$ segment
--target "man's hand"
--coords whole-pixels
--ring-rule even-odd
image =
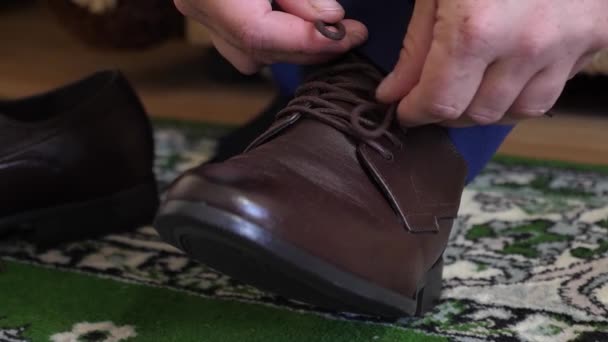
[[[514,122],[521,119],[543,116],[553,107],[568,80],[582,68],[592,55],[608,44],[608,0],[602,0],[418,0],[398,64],[378,88],[378,98],[384,102],[399,102],[398,116],[404,125],[413,126],[434,123],[455,126]]]
[[[361,44],[367,39],[367,31],[364,25],[354,20],[343,20],[347,35],[342,41],[334,41],[325,37],[318,32],[314,25],[314,20],[322,20],[327,23],[337,23],[345,17],[344,9],[334,0],[276,0],[284,12],[273,11],[269,0],[175,0],[176,7],[184,14],[198,21],[209,29],[212,40],[218,51],[240,71],[246,74],[254,73],[264,65],[279,62],[287,62],[301,64],[320,63],[336,57]]]

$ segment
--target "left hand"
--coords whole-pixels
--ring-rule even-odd
[[[568,80],[581,70],[593,54],[608,45],[608,0],[500,0],[422,0],[416,2],[416,6],[398,63],[378,89],[378,98],[383,102],[399,102],[398,117],[406,127],[434,123],[452,126],[482,125],[498,123],[511,123],[523,119],[540,117],[552,109]]]
[[[340,56],[367,40],[367,28],[360,22],[348,19],[344,20],[344,10],[336,0],[275,0],[274,2],[282,7],[282,11],[274,11],[269,0],[174,0],[176,7],[185,15],[192,18],[205,26],[215,47],[236,69],[245,74],[252,74],[257,72],[265,65],[276,63],[313,64],[325,62]],[[342,21],[347,33],[345,38],[339,41],[331,40],[319,33],[314,24],[317,19],[330,24]]]

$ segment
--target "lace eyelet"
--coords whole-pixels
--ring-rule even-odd
[[[383,154],[383,156],[382,156],[386,161],[390,162],[394,161],[394,154],[392,153],[386,153],[388,154]]]

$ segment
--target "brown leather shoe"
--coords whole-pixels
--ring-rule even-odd
[[[390,317],[423,313],[431,308],[441,290],[442,257],[454,219],[457,215],[466,174],[465,162],[452,145],[443,128],[432,126],[404,130],[394,121],[394,111],[374,102],[374,92],[382,76],[374,67],[357,59],[350,58],[321,71],[301,87],[296,97],[287,108],[280,112],[274,125],[254,142],[248,151],[223,163],[203,165],[188,172],[173,184],[155,225],[163,238],[195,258],[235,278],[282,295],[327,308]]]
[[[139,101],[129,85],[119,72],[107,71],[97,73],[83,80],[45,94],[14,101],[0,101],[0,234],[23,234],[41,244],[48,244],[133,228],[152,221],[158,204],[156,184],[153,172],[153,139],[149,121]]]

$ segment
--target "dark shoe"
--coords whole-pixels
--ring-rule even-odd
[[[249,151],[223,163],[203,165],[188,172],[173,184],[155,225],[164,239],[204,263],[240,280],[282,295],[327,308],[389,317],[420,314],[430,309],[440,293],[444,252],[454,219],[457,215],[466,174],[465,162],[455,149],[443,128],[432,126],[403,130],[394,120],[394,111],[375,103],[374,92],[382,76],[373,66],[356,59],[348,59],[320,72],[301,87],[295,99],[277,117],[277,121],[253,143]]]
[[[271,126],[275,119],[275,115],[288,104],[291,99],[290,97],[278,95],[267,108],[250,121],[227,134],[218,140],[216,152],[212,159],[208,162],[221,162],[233,157],[241,153],[261,134]]]
[[[120,73],[108,71],[97,73],[83,80],[48,93],[20,100],[0,102],[0,235],[17,233],[42,244],[49,244],[130,229],[152,222],[158,202],[153,166],[153,137],[149,121],[142,106],[128,83]]]

